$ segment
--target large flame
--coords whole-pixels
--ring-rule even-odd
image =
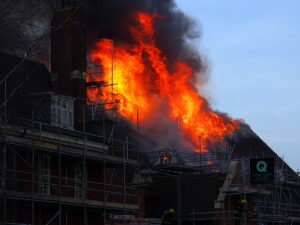
[[[139,122],[142,123],[150,119],[153,112],[159,108],[158,105],[164,104],[167,109],[169,119],[180,121],[178,124],[182,136],[189,141],[195,152],[199,152],[206,151],[207,144],[217,142],[222,143],[225,136],[230,135],[239,128],[238,122],[213,112],[209,107],[206,100],[203,98],[192,82],[195,74],[191,66],[184,62],[180,61],[175,61],[171,66],[166,63],[167,59],[165,54],[156,46],[154,23],[156,19],[162,19],[162,17],[156,14],[150,14],[139,12],[134,15],[138,26],[131,26],[129,29],[135,40],[135,44],[119,43],[115,43],[110,39],[102,39],[97,42],[90,56],[92,61],[103,66],[101,76],[93,75],[88,75],[88,81],[104,81],[108,83],[114,83],[115,85],[98,88],[88,89],[88,98],[92,101],[112,102],[119,101],[118,106],[118,114],[136,123],[137,111],[139,112]]]

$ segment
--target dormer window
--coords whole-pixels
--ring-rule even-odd
[[[74,108],[73,103],[74,105],[74,99],[66,96],[51,95],[51,124],[54,126],[60,127],[68,129],[73,129],[74,119]]]

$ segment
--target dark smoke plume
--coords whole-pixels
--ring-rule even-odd
[[[39,41],[42,37],[47,35],[50,31],[50,23],[52,15],[51,4],[50,0],[0,0],[0,51],[5,52],[23,57],[26,52]],[[30,57],[31,59],[47,61],[49,56],[49,48],[50,38],[45,38],[43,42],[39,45]]]
[[[175,60],[181,60],[186,61],[189,65],[193,67],[196,72],[203,72],[205,67],[199,54],[192,49],[187,42],[187,40],[192,39],[199,38],[200,34],[198,27],[192,19],[187,16],[177,8],[174,0],[101,0],[87,0],[86,5],[89,26],[91,31],[97,31],[97,35],[93,37],[98,39],[103,37],[112,38],[116,41],[128,42],[132,42],[133,39],[128,29],[128,25],[134,25],[135,22],[133,16],[133,11],[140,11],[150,13],[156,13],[164,17],[163,19],[158,19],[155,24],[157,45],[167,56],[169,64]]]
[[[86,9],[87,21],[90,32],[90,46],[92,46],[96,40],[103,37],[112,38],[116,41],[128,42],[132,42],[133,39],[127,27],[135,23],[133,16],[133,11],[140,11],[162,15],[164,19],[158,19],[155,24],[157,45],[167,56],[170,65],[176,60],[182,60],[187,62],[197,72],[201,72],[205,71],[205,66],[200,56],[187,42],[187,40],[198,38],[200,34],[198,27],[194,21],[179,10],[173,0],[83,0],[83,6],[81,0],[73,0],[74,5],[81,5]],[[54,1],[46,0],[18,0],[14,1],[4,0],[0,4],[0,50],[9,52],[13,54],[20,54],[21,56],[42,36],[50,32],[50,26],[51,18],[53,13]],[[43,43],[43,46],[37,54],[41,58],[47,62],[49,55],[43,57],[39,52],[48,52],[49,46],[49,39]],[[207,80],[203,76],[201,79]]]

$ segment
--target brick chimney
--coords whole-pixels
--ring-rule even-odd
[[[51,66],[53,77],[53,88],[57,94],[72,97],[76,99],[74,103],[74,124],[76,129],[81,129],[84,118],[84,114],[86,94],[86,90],[85,79],[87,67],[87,30],[84,9],[73,6],[66,6],[63,8],[57,9],[54,14],[51,25],[52,32],[51,33]]]

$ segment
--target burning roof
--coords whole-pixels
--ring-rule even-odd
[[[133,22],[128,24],[128,29],[133,38],[132,42],[118,41],[114,42],[112,39],[102,38],[97,41],[90,55],[92,61],[103,66],[103,74],[99,75],[90,75],[87,80],[89,81],[103,81],[114,84],[113,88],[110,86],[88,89],[88,98],[92,101],[99,101],[106,102],[118,100],[118,114],[129,121],[137,123],[137,111],[139,114],[139,121],[149,133],[153,133],[164,130],[164,136],[170,133],[175,134],[180,140],[176,140],[180,145],[198,152],[208,151],[207,146],[211,143],[225,145],[224,138],[231,135],[239,129],[239,122],[231,119],[223,114],[218,113],[213,111],[206,100],[197,88],[199,71],[194,67],[187,58],[177,59],[171,57],[158,46],[157,41],[158,33],[155,26],[157,22],[166,20],[165,16],[157,13],[149,13],[136,11],[131,14]]]

